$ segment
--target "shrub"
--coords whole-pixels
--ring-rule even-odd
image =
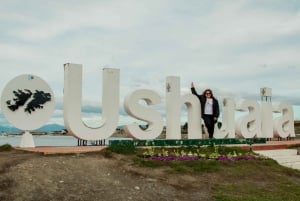
[[[125,141],[119,141],[116,143],[111,144],[108,148],[108,150],[109,150],[116,153],[125,154],[134,154],[135,152],[135,147],[133,142],[131,141],[127,141],[123,140]]]
[[[9,144],[5,144],[0,146],[0,151],[9,151],[13,149],[13,147]]]

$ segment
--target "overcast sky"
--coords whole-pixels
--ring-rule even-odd
[[[31,74],[39,76],[49,84],[55,95],[57,107],[53,118],[61,119],[64,78],[63,64],[68,63],[83,64],[83,96],[85,108],[93,115],[95,109],[99,111],[101,106],[102,86],[102,71],[103,67],[120,69],[120,106],[122,106],[124,96],[130,91],[141,88],[152,89],[160,94],[164,100],[165,80],[167,76],[180,76],[182,93],[189,93],[190,84],[193,80],[199,92],[208,87],[212,89],[217,98],[232,97],[236,100],[242,98],[260,100],[259,92],[261,87],[271,87],[273,94],[273,101],[286,101],[294,105],[300,105],[300,1],[294,0],[225,0],[221,1],[213,0],[131,0],[112,0],[108,1],[96,0],[63,0],[51,1],[29,0],[0,0],[0,62],[1,66],[0,93],[8,81],[21,74]]]

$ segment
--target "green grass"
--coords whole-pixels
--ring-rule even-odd
[[[214,198],[219,201],[237,201],[241,200],[246,201],[262,201],[266,200],[279,201],[285,200],[294,201],[298,201],[300,194],[300,185],[292,181],[285,177],[277,176],[276,178],[272,177],[264,181],[263,185],[259,185],[255,182],[243,181],[233,183],[225,182],[220,184],[216,184],[213,189],[214,193]]]
[[[281,166],[275,161],[271,159],[267,159],[243,161],[217,161],[212,159],[192,161],[152,161],[142,157],[138,154],[142,152],[141,150],[137,150],[137,155],[134,160],[135,164],[152,168],[167,167],[166,172],[168,174],[188,174],[196,176],[198,175],[204,177],[218,178],[210,181],[212,188],[211,190],[212,196],[216,201],[268,201],[266,200],[279,201],[286,200],[293,201],[300,200],[300,171]],[[234,152],[247,154],[249,152],[238,148],[224,147],[218,147],[218,153],[226,154]],[[215,147],[201,147],[200,149],[201,153],[211,154],[211,153],[216,151]],[[188,152],[196,148],[192,147],[180,147],[179,149]]]
[[[201,178],[209,178],[209,185],[212,186],[210,193],[213,199],[217,201],[268,201],[266,200],[279,201],[285,200],[294,201],[299,200],[300,196],[300,171],[281,166],[275,161],[271,159],[267,159],[263,158],[255,160],[225,161],[218,161],[209,157],[216,153],[220,155],[236,154],[240,155],[255,154],[249,150],[234,147],[218,146],[209,146],[203,147],[195,146],[173,147],[158,147],[136,148],[129,144],[120,144],[122,145],[112,146],[111,151],[128,154],[128,153],[135,154],[134,163],[139,166],[154,168],[161,168],[167,174],[186,174]],[[201,156],[201,160],[191,161],[161,161],[149,160],[147,157],[155,155],[159,155],[180,154],[189,154]]]
[[[201,161],[187,161],[183,163],[181,162],[183,161],[171,161],[170,165],[169,166],[175,171],[173,172],[182,173],[188,173],[186,172],[193,173],[201,173],[206,172],[204,173],[213,172],[218,172],[222,170],[221,166],[219,166],[217,161],[213,160],[205,160]]]
[[[222,167],[218,161],[213,160],[209,160],[189,161],[162,161],[144,160],[138,157],[134,160],[135,164],[137,164],[143,166],[152,168],[159,167],[168,167],[170,168],[169,172],[172,173],[202,173],[215,172],[222,171]]]
[[[220,161],[210,160],[188,161],[158,161],[144,160],[136,157],[135,162],[140,165],[153,168],[162,167],[169,167],[166,173],[171,174],[183,174],[202,175],[209,177],[213,175],[221,179],[217,181],[213,181],[212,197],[218,201],[268,201],[266,200],[279,201],[285,200],[294,201],[299,200],[300,194],[300,172],[292,169],[281,166],[275,161],[270,159],[264,160],[240,161]]]

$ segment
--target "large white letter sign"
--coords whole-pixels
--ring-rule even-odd
[[[147,108],[139,104],[139,100],[144,100],[149,105],[157,104],[161,102],[161,97],[155,92],[151,90],[142,89],[133,92],[129,94],[125,97],[124,106],[125,111],[131,116],[148,123],[148,128],[144,130],[141,129],[137,123],[132,124],[124,126],[124,131],[134,138],[141,139],[154,139],[159,136],[163,129],[163,119],[159,113],[149,108]]]
[[[117,126],[119,114],[118,112],[119,106],[119,69],[109,69],[107,68],[103,69],[103,88],[102,105],[103,109],[102,120],[102,125],[96,128],[87,127],[82,120],[81,116],[82,98],[82,65],[76,64],[65,64],[64,67],[65,76],[64,85],[64,118],[65,126],[70,133],[78,138],[86,140],[98,140],[107,138],[113,134]]]
[[[186,104],[188,111],[188,139],[202,139],[201,116],[201,110],[200,103],[197,97],[193,94],[189,94],[182,96],[180,94],[180,81],[179,77],[167,76],[166,91],[166,114],[167,118],[166,127],[167,127],[166,132],[166,139],[181,139],[181,124],[180,120],[181,108],[183,104]]]
[[[268,138],[273,138],[273,117],[272,104],[271,102],[267,102],[263,101],[262,103],[261,101],[261,111],[262,125],[262,129],[261,129],[263,137]]]
[[[235,121],[234,112],[235,108],[234,107],[234,103],[233,99],[229,98],[224,98],[222,101],[222,125],[220,129],[218,127],[216,123],[215,126],[215,130],[214,137],[218,139],[229,138],[235,138]]]
[[[188,116],[188,139],[201,139],[202,137],[201,115],[201,109],[200,102],[196,96],[192,94],[188,94],[181,96],[181,104],[185,104],[187,106]]]
[[[240,111],[249,111],[249,114],[245,116],[239,118],[236,123],[236,132],[237,136],[247,138],[262,137],[261,134],[261,120],[260,107],[257,101],[248,99],[246,100],[240,100],[237,104],[236,109]]]
[[[277,103],[273,105],[273,111],[275,112],[282,113],[282,116],[278,118],[277,117],[274,121],[273,128],[274,126],[274,136],[277,137],[283,137],[281,138],[290,137],[295,137],[294,122],[294,117],[293,110],[292,106],[288,103]]]

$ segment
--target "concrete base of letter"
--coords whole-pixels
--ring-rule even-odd
[[[27,131],[24,131],[26,132],[22,135],[21,144],[20,142],[20,147],[26,148],[31,147],[35,147],[35,146],[32,134]]]

